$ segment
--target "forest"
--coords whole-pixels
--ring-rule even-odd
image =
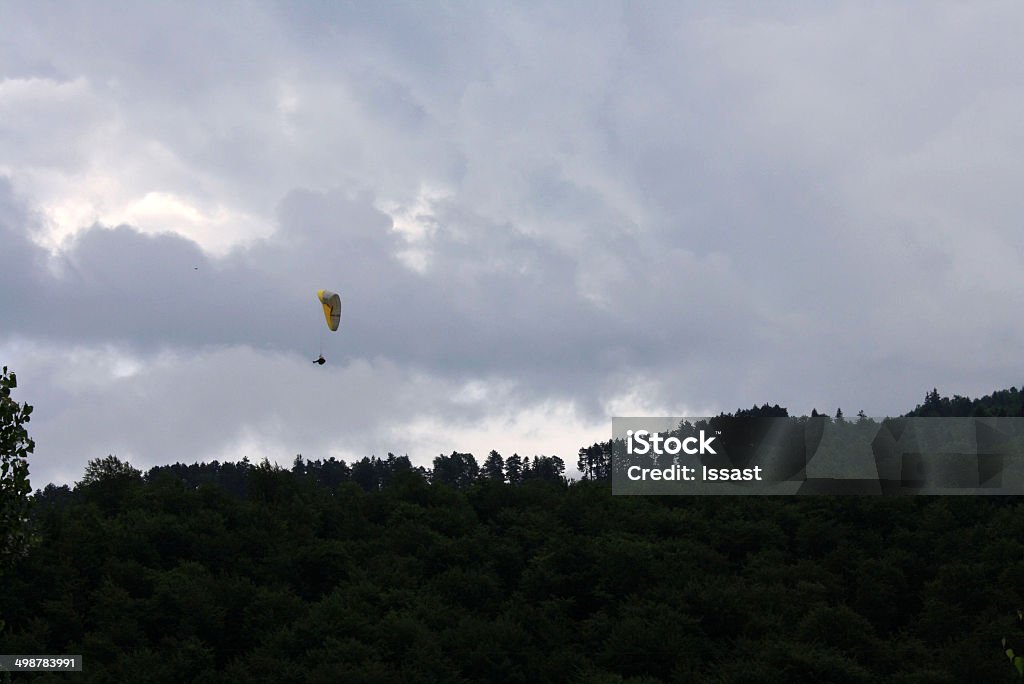
[[[0,681],[179,682],[582,682],[652,684],[659,682],[889,682],[906,684],[1021,681],[1002,645],[1024,651],[1024,633],[1016,610],[1024,605],[1024,503],[1014,497],[799,496],[789,497],[611,496],[605,444],[583,446],[578,455],[579,481],[565,478],[565,463],[557,457],[438,455],[429,469],[414,466],[406,456],[367,457],[354,462],[295,457],[290,469],[267,463],[177,463],[141,471],[114,455],[92,460],[74,487],[49,485],[29,495],[24,545],[0,563],[0,654],[83,654],[82,673],[4,673]],[[934,389],[907,416],[1021,416],[1024,396],[1015,387],[978,399],[941,397]],[[786,408],[765,405],[748,412],[785,416]]]

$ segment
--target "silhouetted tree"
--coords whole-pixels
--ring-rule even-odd
[[[433,462],[433,481],[450,485],[459,488],[469,487],[477,478],[479,474],[479,466],[473,455],[468,453],[461,453],[453,451],[450,456],[439,455]]]
[[[363,459],[354,462],[351,467],[351,480],[357,484],[365,491],[371,492],[379,490],[380,486],[380,470],[376,458],[364,457]]]
[[[24,524],[28,511],[31,488],[29,478],[28,457],[34,450],[34,443],[24,426],[29,422],[33,407],[25,403],[19,405],[10,395],[17,386],[17,376],[5,366],[0,374],[0,568],[10,558],[23,552],[27,542],[24,533]]]
[[[307,470],[314,478],[318,484],[332,490],[337,488],[341,483],[351,479],[351,470],[344,460],[336,460],[333,456],[324,461],[311,461],[307,463]]]
[[[554,456],[549,457],[540,455],[535,457],[532,467],[527,474],[524,471],[524,479],[537,479],[562,484],[566,483],[564,476],[565,467],[564,462],[561,458]]]
[[[505,471],[507,481],[511,484],[517,484],[522,481],[523,469],[523,463],[522,459],[517,453],[513,453],[513,455],[507,458],[505,462]]]
[[[505,482],[504,465],[504,460],[500,454],[496,451],[492,450],[485,461],[482,468],[482,476],[487,479],[499,482]]]
[[[611,441],[597,443],[579,450],[579,457],[577,465],[585,480],[605,480],[611,478],[611,467],[612,445]]]
[[[132,490],[143,482],[142,473],[126,461],[122,461],[114,455],[93,459],[88,462],[82,479],[75,488],[82,490],[105,511],[112,512],[124,505]]]

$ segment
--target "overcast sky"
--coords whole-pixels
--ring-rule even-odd
[[[817,410],[884,415],[908,411],[931,389],[973,396],[1022,383],[1020,351],[1024,346],[1024,6],[1020,2],[822,3],[397,3],[31,3],[0,0],[0,362],[19,373],[18,399],[34,404],[32,484],[79,480],[87,460],[113,453],[141,468],[175,461],[316,458],[408,453],[419,465],[452,451],[559,455],[574,467],[579,446],[609,438],[613,415],[702,415],[776,401],[798,415]],[[341,331],[326,335],[315,291],[337,290],[345,301]],[[327,365],[312,365],[322,343]]]

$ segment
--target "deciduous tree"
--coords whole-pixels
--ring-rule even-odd
[[[0,565],[24,551],[27,543],[23,527],[27,516],[31,488],[29,480],[28,457],[34,450],[34,442],[30,437],[25,426],[30,420],[33,407],[25,403],[19,404],[10,396],[17,385],[16,375],[5,366],[0,377]]]

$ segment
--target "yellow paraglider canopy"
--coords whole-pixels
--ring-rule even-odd
[[[327,325],[331,331],[337,331],[340,324],[341,312],[341,301],[339,295],[330,291],[321,289],[317,291],[317,296],[322,305],[325,318]]]

